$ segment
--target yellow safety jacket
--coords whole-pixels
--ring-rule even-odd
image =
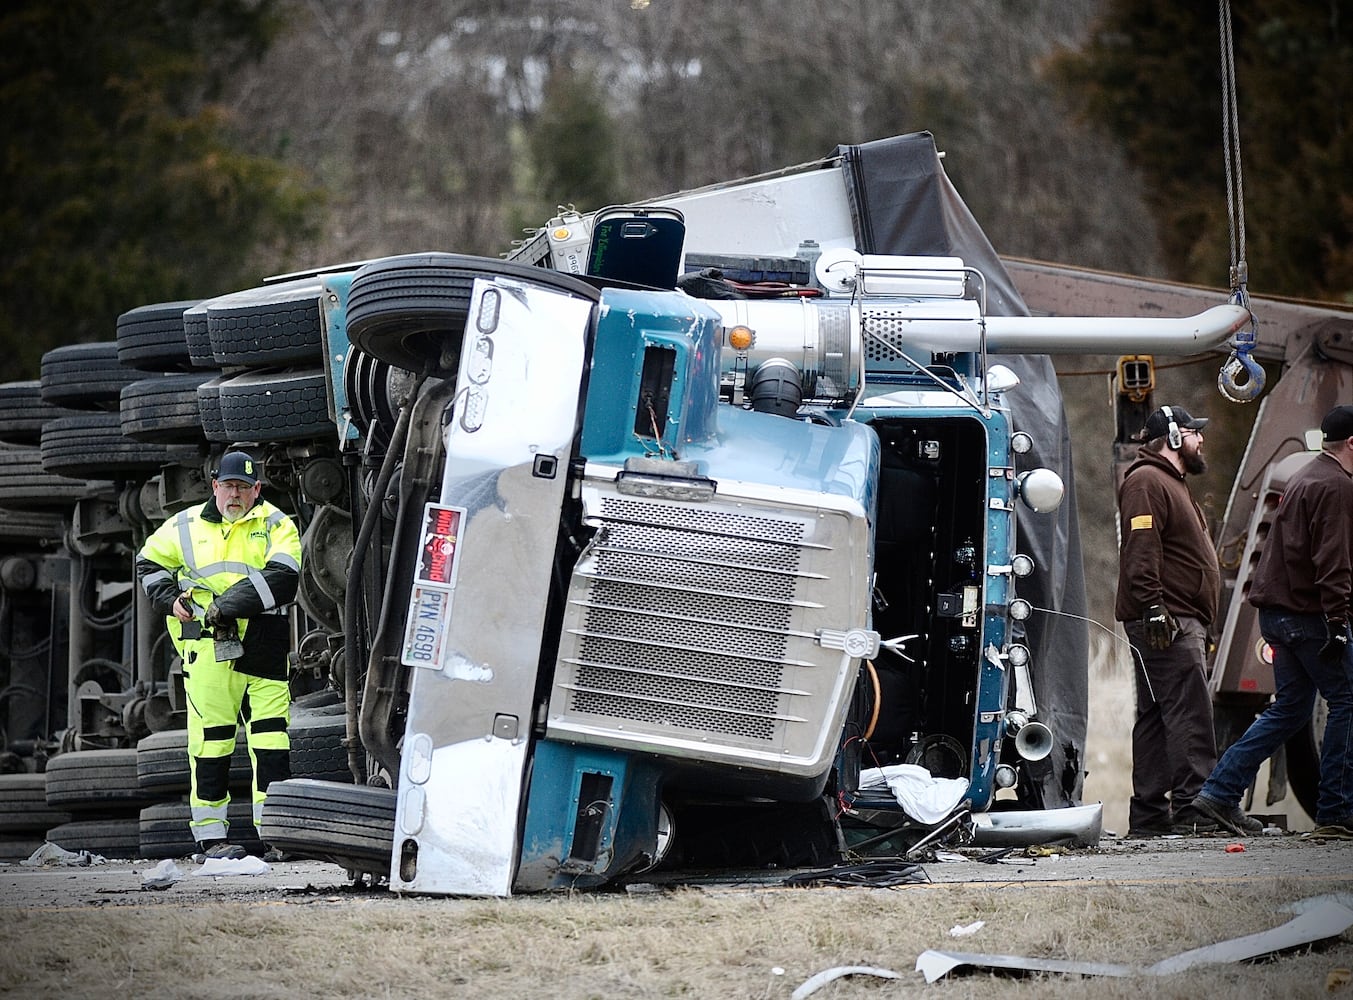
[[[285,513],[262,498],[233,524],[223,519],[213,498],[201,507],[186,509],[168,519],[146,541],[136,559],[137,579],[157,610],[165,614],[169,636],[187,663],[203,655],[212,645],[212,640],[184,636],[184,625],[172,613],[173,604],[179,595],[189,591],[198,610],[196,623],[214,601],[222,617],[237,620],[245,654],[231,664],[235,670],[264,678],[286,679],[290,632],[285,607],[294,599],[299,583],[301,548],[297,527]]]

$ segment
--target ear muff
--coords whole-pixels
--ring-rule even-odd
[[[1170,448],[1174,450],[1179,450],[1182,446],[1182,434],[1173,414],[1171,406],[1161,406],[1161,411],[1166,418],[1168,427],[1167,432],[1167,442]]]

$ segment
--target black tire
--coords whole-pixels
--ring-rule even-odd
[[[329,415],[327,390],[323,370],[316,369],[292,372],[242,374],[221,384],[219,390],[222,423],[229,440],[259,442],[292,440],[336,436],[336,427]]]
[[[184,858],[198,852],[198,846],[189,826],[191,815],[190,806],[185,801],[156,803],[141,810],[139,820],[140,856],[147,859]],[[252,819],[252,805],[249,798],[233,798],[227,810],[229,842],[244,847],[250,854],[261,855],[268,849],[259,838]]]
[[[455,377],[460,346],[475,278],[503,275],[574,295],[590,302],[599,301],[599,291],[574,276],[495,259],[443,253],[423,253],[378,259],[364,265],[352,276],[346,313],[348,339],[359,349],[394,366],[416,373],[428,368],[431,375]]]
[[[137,752],[134,748],[121,749],[74,751],[58,755],[48,762],[46,772],[46,800],[49,806],[60,806],[70,810],[139,808],[154,797],[139,785],[137,774]]]
[[[117,352],[119,360],[124,366],[142,371],[165,372],[184,370],[191,365],[184,328],[183,315],[185,311],[197,305],[199,299],[146,305],[133,309],[120,315],[117,321]]]
[[[41,835],[36,839],[21,835],[5,835],[0,837],[0,861],[12,862],[25,860],[31,856],[44,845],[45,841]]]
[[[72,415],[74,411],[43,402],[40,382],[36,380],[0,384],[0,442],[22,445],[37,445],[40,441],[42,427],[50,419]]]
[[[159,795],[187,794],[190,790],[191,766],[187,751],[187,729],[174,729],[152,734],[141,739],[136,748],[136,773],[139,787]],[[237,732],[236,746],[231,758],[229,785],[233,792],[246,792],[252,788],[252,768],[243,732]]]
[[[87,851],[110,859],[137,859],[140,855],[140,825],[138,816],[120,818],[76,821],[60,825],[48,830],[46,834],[47,841],[71,852]]]
[[[197,386],[197,399],[200,423],[205,437],[210,442],[228,443],[232,440],[225,429],[221,414],[220,387],[232,376],[218,375]]]
[[[396,794],[393,790],[333,782],[294,778],[272,784],[269,788],[259,831],[261,838],[272,847],[290,854],[331,861],[349,870],[383,876],[388,875],[394,838]]]
[[[37,547],[54,547],[61,541],[65,528],[64,517],[58,513],[18,511],[0,508],[0,542],[9,543],[37,543]]]
[[[290,742],[290,769],[292,777],[341,782],[352,780],[346,749],[342,744],[346,734],[346,719],[344,705],[337,705],[312,712],[294,708],[288,729]]]
[[[216,368],[217,364],[212,354],[207,322],[207,301],[200,303],[186,310],[183,315],[184,332],[190,363],[193,367]]]
[[[323,357],[320,299],[323,292],[321,278],[308,277],[248,290],[208,301],[206,305],[206,321],[212,356],[217,365],[272,366],[319,362]]]
[[[82,410],[116,407],[122,387],[145,376],[135,370],[124,366],[119,362],[117,341],[62,346],[46,352],[42,357],[40,381],[42,398],[45,402]]]
[[[198,387],[213,377],[213,373],[201,372],[186,374],[173,374],[131,383],[122,390],[120,406],[121,431],[126,437],[141,441],[195,444],[205,439],[198,400]]]
[[[50,421],[44,426],[41,445],[42,467],[46,472],[76,478],[101,479],[122,479],[149,478],[163,466],[172,464],[195,465],[201,460],[199,450],[194,447],[148,443],[129,438],[122,433],[120,413],[90,413]]]
[[[42,774],[0,774],[0,832],[8,836],[16,834],[40,834],[51,827],[71,821],[72,816],[68,810],[51,808],[46,801],[46,776]]]
[[[90,494],[91,488],[87,482],[45,471],[40,448],[34,446],[0,450],[0,507],[23,511],[46,511],[71,507],[78,500]]]
[[[1320,754],[1329,707],[1323,698],[1317,695],[1311,721],[1297,734],[1286,743],[1287,775],[1290,790],[1309,817],[1315,820],[1319,789]]]

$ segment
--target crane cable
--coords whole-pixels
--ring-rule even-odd
[[[1257,321],[1252,310],[1248,290],[1248,266],[1246,255],[1244,210],[1232,20],[1229,0],[1219,0],[1219,12],[1222,96],[1222,119],[1230,253],[1230,302],[1248,310],[1250,317],[1248,329],[1237,333],[1233,341],[1233,350],[1218,375],[1218,390],[1230,401],[1240,403],[1250,402],[1258,396],[1265,384],[1265,371],[1250,355],[1257,344]],[[1238,383],[1237,378],[1243,372],[1246,378]]]

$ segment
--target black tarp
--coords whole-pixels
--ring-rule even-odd
[[[1032,436],[1035,448],[1017,459],[1017,471],[1043,467],[1059,472],[1066,486],[1066,497],[1056,514],[1025,514],[1018,521],[1018,549],[1034,558],[1038,571],[1018,582],[1017,593],[1038,609],[1025,625],[1039,719],[1053,730],[1055,744],[1049,757],[1030,768],[1038,783],[1029,806],[1056,807],[1079,804],[1082,787],[1088,699],[1088,615],[1075,495],[1070,434],[1053,365],[1045,355],[999,356],[1023,383],[1008,398],[1014,425]],[[997,254],[944,171],[931,134],[922,132],[837,149],[847,186],[859,253],[958,256],[985,276],[987,314],[1017,316],[1030,314]]]

